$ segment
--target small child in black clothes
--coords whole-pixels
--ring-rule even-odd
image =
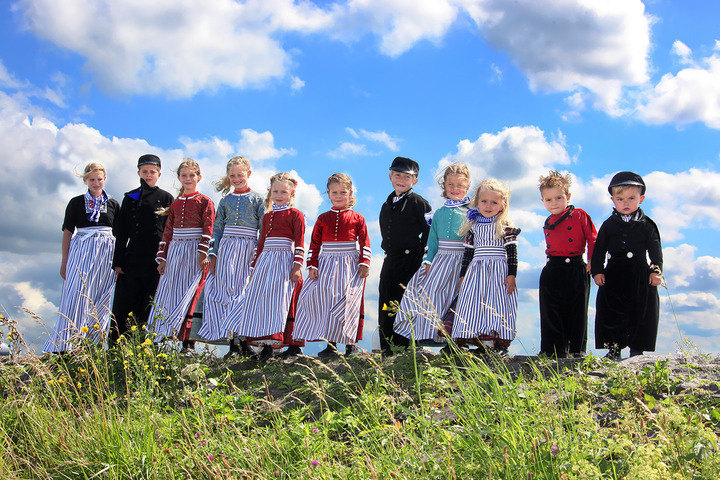
[[[115,229],[116,241],[113,262],[113,267],[117,274],[117,279],[113,303],[109,343],[111,347],[128,329],[127,318],[132,311],[138,324],[145,325],[159,280],[159,275],[155,258],[167,217],[159,215],[155,211],[168,207],[173,201],[172,194],[156,186],[161,174],[161,161],[156,155],[146,154],[138,159],[138,175],[140,179],[140,187],[125,193]]]
[[[599,231],[592,257],[591,270],[595,282],[599,287],[596,305],[596,348],[609,348],[607,358],[619,360],[623,348],[630,347],[630,356],[642,355],[644,351],[654,351],[659,320],[659,300],[657,289],[662,280],[662,252],[659,232],[655,223],[643,213],[639,206],[643,201],[646,188],[642,177],[632,172],[619,172],[612,179],[608,188],[615,207],[613,213],[602,225]],[[649,255],[651,266],[646,263]]]
[[[403,157],[396,157],[392,162],[389,177],[394,189],[382,206],[379,218],[382,240],[382,248],[386,254],[380,274],[379,289],[379,314],[378,319],[381,348],[384,356],[392,355],[391,345],[404,347],[408,346],[408,339],[393,332],[394,317],[390,316],[386,306],[393,301],[401,302],[404,292],[404,288],[421,265],[430,229],[424,215],[431,211],[430,204],[421,196],[413,192],[412,187],[418,182],[419,165],[413,160]]]

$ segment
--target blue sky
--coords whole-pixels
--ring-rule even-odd
[[[468,162],[476,180],[497,175],[512,188],[511,215],[521,228],[519,340],[512,346],[513,353],[535,353],[538,348],[537,280],[544,261],[541,225],[545,216],[536,187],[537,177],[554,167],[574,174],[573,203],[589,212],[598,227],[612,208],[605,188],[612,173],[628,169],[643,174],[649,187],[644,210],[658,222],[665,246],[665,274],[678,321],[673,317],[664,289],[658,352],[677,351],[682,333],[701,351],[717,353],[720,336],[720,206],[720,35],[717,28],[718,2],[532,0],[358,0],[326,2],[279,0],[154,2],[21,0],[0,5],[0,190],[0,302],[18,321],[31,346],[41,344],[43,331],[19,306],[36,312],[53,325],[61,286],[59,267],[60,226],[66,201],[85,190],[73,173],[90,161],[101,161],[110,171],[106,190],[117,198],[137,184],[134,164],[140,153],[157,153],[164,161],[162,186],[175,191],[173,169],[184,155],[198,159],[204,171],[200,189],[208,194],[229,157],[244,153],[253,163],[252,187],[263,192],[270,174],[294,169],[302,180],[297,199],[310,224],[330,205],[323,193],[327,177],[336,170],[352,175],[360,197],[357,207],[371,226],[374,257],[368,292],[368,339],[375,324],[377,277],[382,259],[377,224],[379,207],[390,191],[386,170],[395,155],[410,156],[422,165],[417,190],[438,207],[440,200],[434,177],[447,161]]]

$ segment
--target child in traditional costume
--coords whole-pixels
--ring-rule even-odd
[[[182,185],[179,195],[169,208],[162,212],[168,217],[156,257],[159,272],[161,276],[154,300],[154,305],[149,315],[150,329],[157,334],[156,341],[175,336],[182,341],[182,352],[194,349],[194,343],[189,340],[195,306],[206,279],[209,265],[208,253],[215,213],[214,205],[211,199],[197,191],[197,184],[202,178],[200,168],[197,162],[191,159],[185,159],[177,169],[178,178]]]
[[[539,186],[542,201],[550,215],[546,220],[543,229],[547,247],[546,251],[547,261],[539,278],[539,295],[541,338],[540,354],[555,358],[576,357],[583,357],[586,351],[588,304],[590,289],[590,265],[582,260],[587,246],[588,260],[591,259],[597,234],[590,216],[584,211],[569,204],[571,179],[569,174],[563,175],[557,171],[551,171],[547,176],[541,177]]]
[[[333,208],[318,217],[314,226],[308,256],[308,280],[300,291],[294,337],[311,341],[325,340],[329,343],[325,349],[318,353],[318,357],[330,357],[339,354],[336,347],[338,343],[346,345],[345,353],[347,357],[357,351],[356,343],[362,339],[363,321],[361,314],[364,297],[364,289],[369,270],[371,255],[370,242],[364,217],[351,209],[355,202],[352,180],[345,174],[337,173],[328,178],[327,189]]]
[[[228,330],[228,313],[236,307],[241,299],[250,276],[250,268],[257,242],[260,223],[265,211],[265,199],[258,193],[251,191],[247,181],[252,173],[249,161],[244,157],[238,156],[229,160],[226,170],[226,175],[216,184],[217,190],[226,195],[218,203],[213,231],[212,245],[209,252],[210,260],[209,273],[204,290],[204,323],[198,333],[202,338],[213,341],[229,337],[229,347],[228,358],[235,354],[242,353],[247,355],[252,353],[245,340],[235,342]]]
[[[464,257],[460,274],[463,279],[458,298],[455,319],[452,329],[452,337],[459,344],[476,343],[481,353],[489,346],[500,354],[507,354],[509,346],[516,334],[515,324],[517,307],[516,275],[517,271],[517,236],[521,231],[513,226],[509,218],[509,206],[510,190],[496,179],[486,179],[479,185],[471,207],[467,213],[467,219],[459,233],[466,235]]]
[[[117,277],[112,312],[112,323],[109,335],[109,345],[113,345],[120,335],[124,335],[128,329],[128,316],[132,311],[136,325],[146,325],[160,277],[155,259],[167,217],[158,213],[159,210],[169,207],[173,201],[173,195],[158,187],[157,183],[161,174],[161,159],[154,154],[144,154],[138,160],[138,174],[141,186],[124,194],[115,230],[116,240],[113,264]]]
[[[433,213],[427,245],[427,251],[423,263],[408,284],[395,320],[394,328],[395,332],[409,339],[413,339],[421,344],[425,343],[431,345],[444,342],[441,326],[441,320],[448,310],[460,284],[460,272],[464,250],[463,239],[458,233],[465,220],[470,198],[466,196],[470,185],[470,172],[465,164],[452,164],[445,169],[440,185],[442,189],[442,195],[446,200],[443,206]]]
[[[615,208],[612,214],[600,227],[592,256],[591,269],[594,281],[599,287],[596,302],[596,319],[595,326],[596,348],[609,348],[607,357],[616,360],[621,358],[621,349],[630,347],[630,356],[642,355],[644,351],[654,351],[659,321],[659,300],[657,287],[662,281],[663,254],[657,225],[638,208],[644,199],[646,187],[642,177],[636,173],[624,171],[616,174],[612,179],[608,188]]]
[[[295,305],[302,283],[301,269],[304,262],[304,241],[305,221],[303,213],[293,207],[297,181],[288,173],[280,173],[272,176],[266,204],[268,212],[264,215],[255,257],[251,265],[252,271],[248,285],[241,301],[228,315],[228,329],[240,336],[244,336],[249,344],[263,347],[258,360],[264,362],[273,355],[273,347],[289,346],[288,355],[300,354],[304,342],[293,340],[293,331]]]
[[[115,273],[111,267],[115,243],[113,232],[120,206],[117,201],[109,197],[103,189],[106,181],[106,170],[100,163],[90,163],[85,167],[82,177],[89,190],[85,194],[72,198],[67,205],[63,224],[62,253],[60,275],[64,279],[58,318],[54,329],[43,348],[43,352],[64,352],[72,349],[71,337],[88,338],[100,343],[108,329],[110,318],[110,304],[115,283]]]

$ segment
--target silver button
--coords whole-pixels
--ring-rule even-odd
[[[628,258],[632,258],[634,256],[633,253],[634,252],[628,252],[627,255]]]
[[[570,263],[570,258],[565,258],[565,263]]]
[[[406,251],[403,253],[408,254],[410,253],[410,250],[404,250]]]

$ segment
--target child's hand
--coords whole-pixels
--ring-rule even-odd
[[[301,269],[300,265],[296,264],[294,264],[291,270],[290,275],[290,280],[293,284],[294,283],[298,282],[302,277]]]
[[[317,280],[318,278],[318,270],[314,268],[310,268],[308,274],[308,279],[311,280]]]
[[[506,279],[503,283],[507,288],[507,294],[509,295],[513,293],[516,289],[516,277],[513,275],[508,275]]]
[[[60,273],[61,278],[64,280],[65,280],[66,276],[66,270],[67,262],[63,261],[65,262],[61,262]]]
[[[464,280],[464,277],[460,277],[460,279],[458,283],[457,291],[455,292],[456,296],[459,292],[461,288],[462,284]]]
[[[122,268],[120,267],[115,267],[114,269],[116,273],[116,275],[120,275],[124,274],[124,272]]]
[[[157,269],[160,275],[163,275],[166,267],[166,261],[160,261],[159,265],[158,265]]]
[[[198,256],[198,261],[199,269],[202,271],[209,269],[210,261],[205,253],[199,253]]]
[[[431,264],[425,264],[425,275],[427,275],[428,274],[430,270]]]
[[[649,277],[649,284],[652,286],[659,286],[662,282],[662,277],[660,274],[656,273],[651,273]]]
[[[215,275],[216,265],[217,261],[217,257],[215,255],[211,255],[213,256],[210,256],[209,273],[209,274],[214,275]]]
[[[365,265],[360,265],[358,269],[358,274],[360,278],[367,278],[369,275],[369,266]]]
[[[586,263],[586,270],[589,275],[591,272],[591,266],[589,262],[587,265]]]
[[[598,274],[593,277],[595,284],[599,286],[603,286],[605,283],[605,275],[603,274]]]

